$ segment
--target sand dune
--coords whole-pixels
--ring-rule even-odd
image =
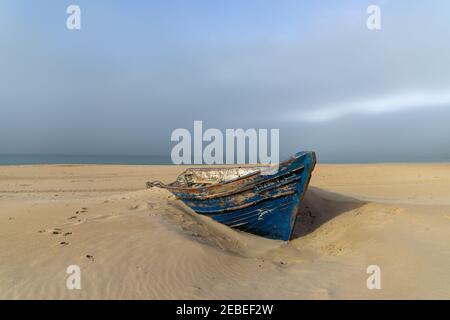
[[[407,298],[450,298],[450,164],[381,164],[377,165],[318,165],[305,198],[292,241],[287,243],[265,239],[230,229],[207,218],[197,215],[166,191],[157,189],[144,190],[146,179],[172,181],[184,168],[168,166],[114,166],[80,165],[0,166],[0,298],[77,299],[258,299],[265,298],[286,299]],[[68,265],[79,265],[81,270],[81,290],[66,289],[67,270]],[[366,267],[374,264],[381,267],[381,290],[368,290]]]

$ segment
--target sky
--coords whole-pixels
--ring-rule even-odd
[[[170,141],[171,132],[179,127],[193,130],[193,120],[202,120],[204,128],[279,129],[282,157],[300,150],[316,150],[319,162],[450,161],[450,1],[374,1],[358,0],[354,1],[178,0],[153,1],[85,0],[60,1],[0,0],[0,154],[125,155],[169,155],[174,143]],[[81,9],[81,30],[68,30],[66,7],[76,3]],[[381,12],[381,30],[369,30],[366,25],[368,5],[379,5]]]

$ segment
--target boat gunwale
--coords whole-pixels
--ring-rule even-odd
[[[258,170],[245,175],[217,183],[208,186],[194,187],[172,186],[170,182],[170,184],[166,184],[158,180],[153,182],[147,182],[147,187],[149,188],[154,186],[166,189],[179,191],[192,192],[203,192],[207,191],[211,189],[241,180],[249,178],[253,176],[261,174],[262,170]],[[300,154],[291,156],[291,158],[275,166],[272,166],[272,168],[276,167],[280,167],[291,163],[305,153]],[[240,166],[235,166],[233,167],[229,167],[226,169],[243,168]],[[216,170],[219,168],[197,168],[202,169]],[[188,169],[181,173],[178,177],[184,174]],[[270,170],[271,166],[268,166],[268,170]]]

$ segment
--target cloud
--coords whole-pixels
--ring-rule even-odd
[[[397,112],[418,109],[445,107],[450,107],[450,90],[439,92],[412,92],[408,93],[394,94],[383,96],[337,103],[319,106],[291,114],[285,115],[286,119],[305,122],[323,122],[335,120],[344,117],[354,115],[365,115]]]

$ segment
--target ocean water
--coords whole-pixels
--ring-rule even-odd
[[[0,165],[15,165],[38,164],[119,164],[142,165],[172,164],[170,157],[162,156],[125,156],[121,155],[117,156],[113,155],[38,155],[0,155]]]
[[[107,164],[140,165],[169,165],[173,164],[171,160],[170,156],[148,155],[131,156],[117,155],[28,155],[0,155],[0,165],[16,165],[39,164]],[[348,158],[326,157],[318,157],[318,163],[338,164],[343,163],[349,163],[353,164],[364,163],[417,163],[423,162],[432,163],[450,163],[450,156],[434,157],[426,157],[427,154],[413,158],[411,157],[389,157],[385,156],[375,157],[358,157]],[[281,161],[288,159],[288,156],[280,157]]]

